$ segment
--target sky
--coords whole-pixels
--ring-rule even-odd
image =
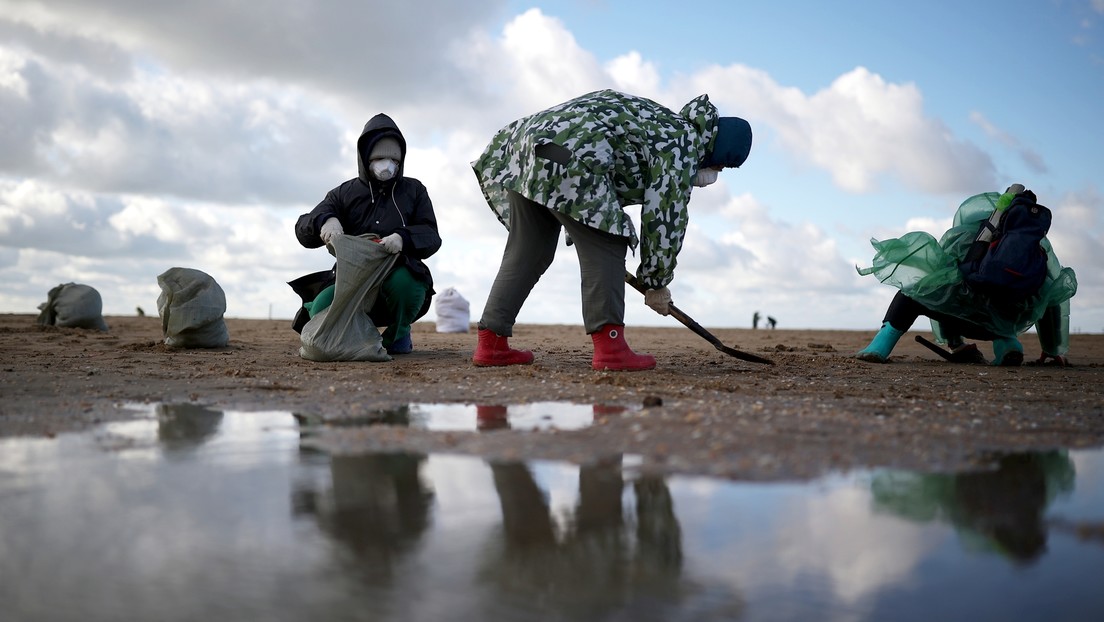
[[[591,90],[610,88],[649,98],[675,110],[704,92],[724,115],[747,118],[756,138],[744,166],[724,171],[715,185],[693,191],[689,228],[670,289],[676,306],[705,327],[751,327],[753,313],[774,317],[779,328],[877,329],[895,289],[856,272],[874,257],[870,242],[921,229],[939,237],[964,198],[1023,182],[1055,215],[1049,237],[1060,260],[1078,273],[1070,324],[1073,332],[1104,332],[1104,254],[1104,154],[1104,0],[1027,0],[885,3],[872,0],[672,3],[643,0],[480,1],[272,0],[244,3],[205,0],[177,3],[136,0],[0,0],[0,313],[36,313],[53,286],[74,281],[98,289],[107,315],[157,314],[158,275],[172,267],[196,268],[212,276],[227,294],[227,317],[291,319],[300,302],[286,281],[334,265],[326,250],[301,248],[293,225],[334,187],[357,175],[355,142],[365,122],[379,111],[391,115],[408,139],[405,173],[422,181],[431,195],[444,244],[428,262],[438,293],[451,286],[470,302],[472,321],[479,320],[507,235],[482,197],[470,166],[499,127]],[[555,262],[533,291],[517,320],[522,324],[581,324],[578,264],[573,248],[560,245]],[[678,326],[675,319],[654,314],[631,287],[626,293],[628,325]]]

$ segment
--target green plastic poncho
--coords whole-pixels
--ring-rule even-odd
[[[933,310],[979,325],[1000,336],[1013,338],[1035,325],[1043,352],[1064,357],[1069,348],[1069,301],[1077,291],[1075,271],[1060,264],[1049,241],[1045,237],[1041,242],[1048,256],[1048,274],[1044,285],[1034,297],[1015,305],[997,305],[974,291],[964,282],[958,266],[978,233],[979,222],[988,218],[996,208],[1000,192],[977,194],[965,200],[956,211],[951,228],[938,240],[926,232],[911,232],[897,238],[880,241],[872,239],[871,243],[876,252],[870,268],[855,268],[863,276],[873,274],[883,283],[896,287],[904,294]],[[933,332],[939,342],[945,343],[939,323],[932,320]]]

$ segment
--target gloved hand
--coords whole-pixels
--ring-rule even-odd
[[[648,289],[645,293],[645,304],[661,315],[669,315],[670,311],[670,305],[672,300],[670,292],[667,287],[662,287],[657,289]]]
[[[1039,357],[1037,360],[1029,364],[1037,366],[1053,366],[1066,367],[1070,365],[1068,359],[1060,355],[1052,355],[1044,352]]]
[[[401,252],[403,244],[403,240],[400,234],[396,233],[393,233],[380,239],[379,242],[389,254],[397,254]]]
[[[330,217],[322,226],[320,232],[320,237],[325,244],[329,244],[335,235],[340,235],[344,233],[343,228],[339,220],[334,217]]]

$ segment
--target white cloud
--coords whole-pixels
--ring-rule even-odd
[[[588,90],[613,87],[649,97],[675,108],[706,92],[724,113],[745,116],[756,129],[756,177],[783,154],[784,185],[810,184],[817,196],[884,191],[963,196],[994,185],[993,161],[926,111],[919,85],[891,82],[860,66],[813,94],[780,84],[768,72],[736,63],[672,77],[662,76],[653,60],[630,48],[598,58],[561,20],[534,9],[510,18],[502,3],[289,2],[276,12],[209,0],[182,6],[162,3],[0,0],[0,240],[0,308],[19,310],[61,281],[97,279],[109,311],[128,313],[161,271],[174,264],[208,271],[227,291],[231,315],[266,316],[270,302],[277,317],[291,317],[297,304],[284,281],[333,264],[325,251],[303,249],[293,240],[293,222],[335,186],[356,174],[355,142],[365,121],[381,110],[394,117],[410,143],[406,172],[428,185],[445,243],[430,263],[439,289],[455,285],[479,314],[501,256],[506,233],[487,207],[469,166],[498,127]],[[679,304],[705,325],[743,325],[755,309],[778,314],[781,326],[838,326],[840,321],[875,326],[888,293],[855,276],[851,247],[864,244],[871,230],[894,230],[912,214],[898,212],[859,222],[853,211],[780,217],[778,194],[734,195],[724,182],[694,195],[687,242],[673,288]],[[579,322],[578,264],[573,249],[564,247],[522,311],[521,322]],[[1054,230],[1061,258],[1088,266],[1099,260],[1099,222],[1078,230]],[[674,321],[653,314],[629,291],[629,322],[667,325]],[[1099,212],[1101,202],[1086,189],[1068,213],[1086,219]],[[807,315],[810,297],[818,297],[818,316]],[[993,128],[997,141],[1011,139]]]
[[[1030,148],[1023,145],[1018,139],[992,124],[982,113],[975,111],[970,114],[970,120],[981,128],[989,136],[1003,146],[1016,152],[1022,161],[1027,165],[1031,172],[1039,174],[1046,173],[1048,168],[1041,155]]]
[[[10,173],[30,175],[70,186],[101,192],[143,192],[228,201],[262,201],[279,204],[301,200],[337,173],[340,129],[335,119],[318,113],[294,88],[245,87],[154,72],[136,72],[127,83],[105,84],[89,78],[72,67],[51,65],[27,56],[20,76],[28,85],[29,97],[15,101],[5,97],[7,122],[0,127],[0,135],[7,148],[0,161]]]
[[[507,22],[500,37],[492,38],[482,33],[473,35],[464,45],[466,53],[454,61],[469,75],[474,76],[484,89],[493,94],[489,103],[502,113],[493,127],[487,127],[491,131],[515,119],[551,106],[586,92],[611,86],[611,80],[592,53],[581,48],[560,20],[544,15],[539,9],[531,9]]]
[[[989,157],[977,147],[954,136],[942,122],[925,114],[921,93],[914,84],[892,84],[861,66],[837,78],[828,88],[808,96],[797,89],[780,86],[764,72],[740,65],[713,66],[694,74],[678,86],[684,92],[706,92],[724,113],[747,117],[757,129],[757,143],[761,142],[764,125],[795,161],[810,163],[829,172],[839,188],[859,194],[876,191],[886,176],[909,189],[935,193],[969,193],[993,185],[994,167]]]
[[[739,301],[752,292],[759,297],[778,294],[783,292],[811,294],[819,289],[831,290],[839,288],[850,275],[844,269],[848,264],[826,232],[809,222],[793,224],[771,218],[770,210],[753,196],[746,194],[730,197],[727,193],[722,195],[726,200],[718,215],[694,219],[679,265],[693,269],[695,284],[711,291],[719,297],[717,302],[730,308],[739,306]]]
[[[459,3],[443,0],[408,3],[377,0],[358,2],[346,0],[288,1],[276,6],[230,3],[214,0],[197,0],[187,3],[135,2],[131,0],[102,0],[92,3],[81,0],[0,0],[0,20],[52,41],[50,48],[56,54],[61,41],[79,40],[85,46],[115,46],[139,57],[156,59],[171,71],[221,77],[237,81],[251,81],[260,77],[306,85],[309,89],[365,99],[376,106],[397,99],[442,96],[441,84],[449,84],[457,91],[464,91],[464,83],[452,75],[449,64],[441,62],[441,50],[497,16],[502,2]]]
[[[1071,301],[1070,327],[1073,331],[1104,332],[1104,318],[1100,317],[1099,310],[1104,308],[1104,276],[1094,267],[1104,265],[1104,237],[1101,233],[1100,215],[1104,207],[1104,198],[1096,188],[1066,194],[1055,201],[1043,201],[1052,209],[1053,221],[1048,236],[1060,261],[1075,270],[1078,283],[1078,292]]]
[[[212,216],[202,212],[196,214],[197,218],[192,222],[186,222],[187,213],[162,199],[145,197],[127,198],[121,210],[109,216],[107,220],[113,228],[126,238],[149,236],[160,242],[176,242],[185,241],[195,234],[205,230],[208,234],[216,232]]]
[[[26,99],[28,95],[28,85],[22,74],[24,62],[22,57],[8,50],[0,48],[0,89],[8,91],[16,97]]]
[[[871,511],[872,497],[859,478],[846,485],[830,479],[782,493],[774,489],[767,495],[753,491],[742,493],[746,505],[755,505],[757,512],[742,513],[726,523],[727,533],[756,533],[754,539],[739,539],[724,535],[715,536],[707,545],[709,554],[697,559],[697,572],[724,579],[739,590],[751,602],[761,602],[782,591],[800,589],[815,583],[819,600],[834,604],[823,611],[825,619],[866,619],[876,610],[886,590],[909,583],[929,558],[953,537],[944,525],[919,526],[886,514]],[[708,505],[709,490],[693,490],[696,503],[683,504],[691,508],[707,508],[703,519],[689,512],[680,517],[684,525],[723,515],[729,505]],[[792,613],[783,602],[780,611]],[[709,522],[698,529],[708,532]],[[699,543],[689,542],[703,552]]]
[[[92,195],[84,192],[66,193],[51,186],[34,181],[24,181],[17,183],[0,182],[0,243],[11,248],[36,248],[77,255],[93,256],[120,255],[127,250],[122,248],[116,231],[106,226],[106,216],[119,206],[113,199],[99,201]]]
[[[616,89],[626,92],[645,95],[658,92],[661,84],[661,78],[655,65],[644,60],[638,52],[633,51],[615,58],[605,65],[605,71],[613,78]]]

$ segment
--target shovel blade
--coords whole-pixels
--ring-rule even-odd
[[[773,365],[774,361],[735,349],[725,345],[716,337],[673,304],[669,304],[669,314],[690,330],[710,343],[718,350],[730,356],[746,361],[762,364]],[[646,289],[635,276],[626,271],[625,281],[640,293],[646,293]]]

